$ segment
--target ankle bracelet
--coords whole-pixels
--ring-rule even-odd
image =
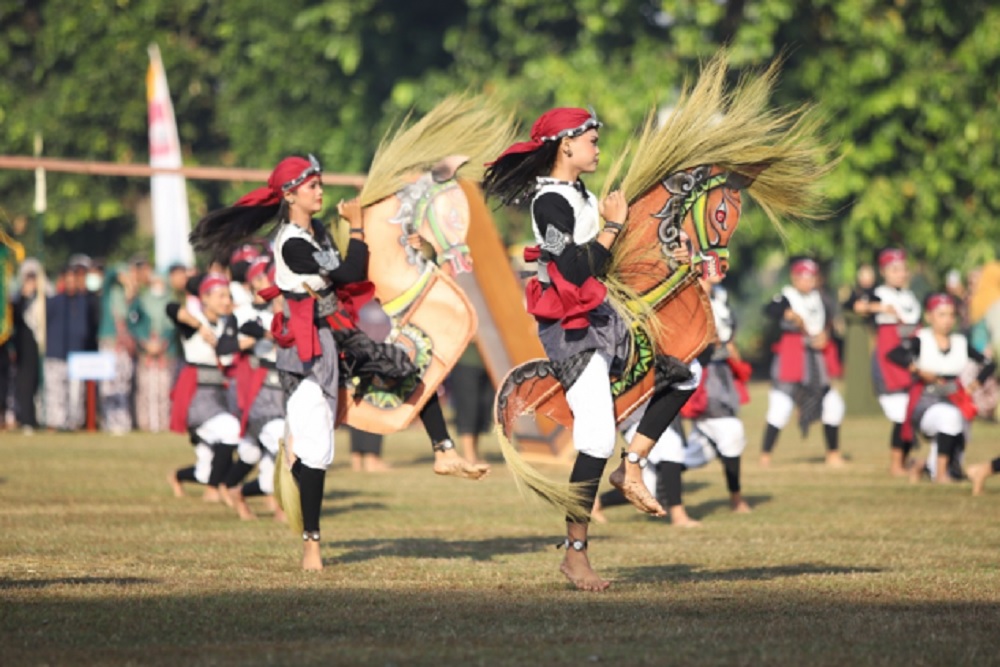
[[[432,450],[436,452],[444,452],[448,450],[455,450],[455,445],[451,439],[446,439],[432,444]]]
[[[623,449],[621,457],[629,463],[637,464],[641,468],[645,468],[648,464],[648,459],[635,452],[629,452]]]
[[[307,542],[309,541],[320,542],[320,531],[304,531],[302,535],[302,539]]]
[[[572,549],[578,552],[581,552],[588,548],[588,540],[570,540],[567,536],[562,542],[557,544],[555,548],[559,549],[564,548],[568,550]]]

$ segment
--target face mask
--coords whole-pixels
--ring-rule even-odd
[[[87,273],[85,280],[85,286],[88,292],[96,292],[100,290],[103,283],[103,279],[99,274],[93,273]]]

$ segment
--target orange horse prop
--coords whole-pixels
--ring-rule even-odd
[[[753,197],[769,217],[818,217],[816,183],[828,167],[823,164],[824,149],[815,137],[819,123],[805,108],[784,113],[766,108],[777,73],[777,64],[758,77],[744,77],[732,92],[725,89],[727,67],[724,53],[707,65],[695,87],[686,90],[671,115],[658,129],[649,117],[621,187],[630,205],[627,223],[612,249],[612,265],[605,280],[610,302],[631,326],[631,352],[622,376],[610,378],[617,423],[622,424],[651,398],[656,384],[656,359],[665,354],[688,363],[717,338],[710,303],[697,281],[700,275],[724,275],[729,266],[728,244],[740,221],[743,192]],[[551,361],[540,359],[521,364],[509,373],[496,393],[495,414],[501,449],[516,479],[546,500],[579,518],[589,515],[589,508],[581,507],[578,489],[551,481],[527,464],[509,440],[517,420],[526,415],[543,415],[568,428],[574,419]],[[683,232],[692,243],[692,264],[677,266],[671,252],[683,242]]]
[[[370,250],[369,277],[375,285],[375,296],[393,325],[387,341],[405,348],[421,374],[391,386],[372,385],[363,395],[354,394],[349,387],[341,389],[337,421],[368,432],[389,434],[407,427],[450,372],[476,332],[477,316],[466,295],[453,278],[457,273],[472,270],[465,240],[470,222],[469,196],[482,196],[459,176],[477,177],[476,166],[511,137],[510,121],[474,98],[453,97],[444,101],[412,127],[401,129],[379,149],[359,199],[360,210],[352,224],[362,224]],[[417,234],[423,247],[413,248],[410,239]]]

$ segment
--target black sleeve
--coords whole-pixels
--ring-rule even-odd
[[[985,356],[974,347],[970,340],[968,343],[968,357],[981,366],[980,370],[977,376],[977,381],[983,383],[996,372],[997,366],[996,361],[991,360],[987,360]]]
[[[238,336],[238,324],[234,315],[230,315],[226,318],[225,327],[223,333],[218,339],[216,346],[216,353],[221,356],[240,352]]]
[[[575,285],[580,286],[590,277],[603,277],[606,273],[611,254],[609,250],[594,240],[582,246],[570,242],[559,256],[553,259],[563,277]],[[571,237],[575,226],[575,218],[572,207],[566,199],[557,193],[550,192],[537,197],[532,204],[532,215],[543,238],[550,224]]]
[[[781,320],[784,316],[785,311],[790,308],[790,303],[784,295],[779,294],[766,305],[763,310],[764,314],[769,318],[775,320]]]
[[[907,368],[920,356],[920,340],[914,337],[905,340],[886,354],[887,360],[896,365],[903,368]]]
[[[168,317],[175,325],[177,330],[183,338],[188,339],[197,332],[197,329],[193,328],[186,324],[179,321],[178,318],[178,314],[181,307],[179,303],[168,303],[166,306],[166,313]]]
[[[239,334],[257,339],[263,338],[266,332],[262,324],[257,320],[251,320],[246,322],[239,328]]]
[[[291,238],[282,245],[282,257],[287,266],[294,272],[299,274],[308,275],[320,273],[320,268],[313,255],[316,251],[316,248],[306,240],[301,238]]]
[[[369,248],[364,241],[352,238],[349,243],[346,257],[342,258],[340,266],[329,274],[330,280],[336,284],[349,284],[367,280],[368,270]]]

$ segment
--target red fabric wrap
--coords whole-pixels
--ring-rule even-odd
[[[240,411],[241,435],[245,435],[251,409],[266,379],[268,371],[266,368],[260,367],[255,369],[251,366],[248,355],[241,355],[233,370],[233,376],[237,384],[237,405]]]
[[[341,308],[348,316],[353,327],[358,322],[360,309],[374,298],[375,288],[373,283],[367,280],[348,284],[342,287],[337,287],[336,292]]]
[[[955,302],[953,298],[949,295],[944,293],[937,293],[928,297],[926,304],[926,312],[931,312],[937,308],[946,305],[950,305],[954,306]]]
[[[793,275],[810,275],[815,276],[819,274],[819,265],[812,259],[805,258],[794,261],[791,265],[790,272]]]
[[[267,186],[253,190],[240,198],[234,205],[251,207],[264,206],[276,206],[281,203],[282,193],[281,186],[298,177],[311,167],[311,163],[307,159],[295,156],[285,158],[277,165],[269,176]],[[312,178],[304,180],[298,187],[308,182]],[[292,188],[291,192],[298,188]]]
[[[702,415],[708,408],[708,394],[706,389],[708,373],[708,369],[706,367],[703,373],[698,386],[693,393],[681,408],[680,413],[681,417],[688,419],[696,419]]]
[[[734,378],[734,382],[739,398],[740,404],[747,404],[750,399],[748,389],[748,384],[752,375],[752,368],[751,363],[731,357],[726,360]]]
[[[261,256],[260,250],[256,247],[248,244],[237,248],[232,254],[230,258],[230,265],[243,261],[249,262]]]
[[[543,287],[538,278],[532,278],[528,283],[526,289],[527,311],[538,319],[559,321],[564,329],[585,329],[590,325],[589,313],[595,309],[604,301],[607,291],[606,286],[594,277],[588,278],[581,287],[564,279],[554,262],[547,264],[550,281],[549,287]]]
[[[894,262],[899,261],[906,262],[906,254],[903,249],[895,248],[888,248],[880,252],[878,256],[878,263],[880,268],[884,268],[888,265]]]
[[[526,246],[523,251],[523,258],[525,262],[536,262],[540,258],[541,254],[541,250],[539,246]]]
[[[561,132],[578,128],[582,126],[593,117],[589,110],[578,108],[555,108],[544,113],[536,120],[532,127],[529,141],[516,143],[510,146],[493,162],[486,164],[491,165],[509,155],[516,154],[530,153],[539,149],[547,138],[551,140]]]
[[[889,352],[900,344],[901,339],[897,325],[880,325],[877,330],[876,347],[876,362],[880,370],[885,390],[889,393],[893,393],[908,390],[912,385],[913,379],[908,369],[899,366],[889,361],[887,356]]]
[[[909,391],[909,400],[905,419],[901,429],[901,438],[905,441],[913,441],[915,433],[914,429],[913,418],[916,406],[927,384],[920,382],[914,382]],[[973,399],[960,382],[956,382],[957,389],[948,396],[948,400],[959,409],[965,420],[970,421],[977,416],[978,410]]]
[[[258,277],[267,273],[270,267],[270,258],[265,256],[259,256],[250,260],[250,265],[246,273],[246,278],[248,283]]]
[[[276,286],[272,284],[266,288],[258,291],[258,295],[266,301],[270,302],[275,298],[281,295],[281,290]]]
[[[187,419],[190,405],[197,389],[197,371],[194,366],[184,365],[181,369],[170,393],[171,406],[169,427],[171,431],[178,433],[187,433]]]
[[[282,316],[280,321],[287,324],[288,334],[282,337],[288,344],[283,344],[276,335],[276,342],[283,347],[295,347],[299,357],[304,363],[321,355],[321,347],[317,329],[314,318],[315,299],[308,297],[300,300],[288,299],[286,301],[290,316],[286,322]],[[276,316],[272,322],[272,329],[280,317]]]
[[[218,287],[224,287],[228,289],[230,285],[229,279],[224,275],[217,273],[210,273],[203,278],[199,286],[199,296],[204,296],[208,294],[214,289]]]
[[[803,334],[795,332],[785,332],[772,349],[779,359],[778,381],[782,382],[799,383],[803,381],[805,373],[806,338]],[[822,355],[828,376],[832,378],[839,378],[842,374],[842,367],[836,346],[831,340],[822,351]]]

